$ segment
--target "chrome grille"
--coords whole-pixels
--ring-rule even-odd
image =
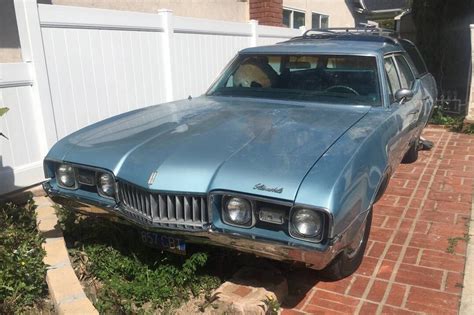
[[[208,223],[207,202],[205,196],[180,195],[169,194],[153,193],[128,183],[119,182],[119,199],[124,206],[128,213],[137,219],[141,220],[145,219],[159,226],[181,228],[199,229]]]

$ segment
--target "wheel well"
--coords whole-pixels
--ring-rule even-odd
[[[378,190],[374,199],[373,204],[375,204],[383,195],[388,185],[390,178],[389,172],[385,172],[384,176],[380,185],[379,186]]]

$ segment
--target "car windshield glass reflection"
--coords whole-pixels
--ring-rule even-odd
[[[376,57],[332,55],[241,55],[234,61],[209,91],[207,95],[265,98],[305,101],[315,101],[339,104],[380,106],[381,101],[377,73]]]

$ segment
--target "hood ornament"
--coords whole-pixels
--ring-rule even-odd
[[[281,187],[269,187],[261,183],[257,183],[253,188],[255,190],[265,191],[270,192],[281,194],[283,192],[283,188]]]
[[[154,185],[153,184],[154,182],[158,173],[158,171],[157,170],[153,171],[150,175],[150,176],[148,180],[148,186]]]

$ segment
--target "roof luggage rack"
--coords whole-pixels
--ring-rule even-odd
[[[386,42],[392,44],[398,44],[397,39],[399,38],[399,34],[395,31],[390,29],[378,28],[374,26],[364,24],[359,27],[339,27],[335,28],[313,29],[308,30],[301,36],[295,37],[289,40],[292,41],[296,40],[325,39],[357,40],[369,41]]]

